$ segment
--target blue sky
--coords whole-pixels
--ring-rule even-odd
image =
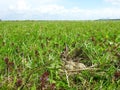
[[[116,18],[120,18],[120,0],[0,0],[0,19],[5,20],[86,20],[103,19],[103,18],[105,19],[112,18],[110,19]]]

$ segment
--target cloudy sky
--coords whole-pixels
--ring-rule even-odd
[[[0,0],[0,19],[5,20],[86,20],[103,19],[116,18],[120,18],[120,0]]]

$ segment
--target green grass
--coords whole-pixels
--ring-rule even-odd
[[[52,87],[53,83],[55,83],[55,87],[57,90],[61,89],[62,90],[93,90],[91,89],[98,90],[118,90],[120,87],[120,31],[120,21],[1,21],[0,24],[0,90],[27,90],[31,89],[32,90],[40,89],[44,87],[41,83],[44,83],[48,90]],[[84,70],[74,75],[70,75],[69,78],[70,85],[69,86],[65,73],[61,73],[59,69],[60,69],[62,64],[60,56],[65,46],[68,46],[71,51],[77,48],[81,48],[85,55],[85,57],[89,57],[89,61],[84,61],[86,66],[89,62],[98,65],[99,70],[95,71]],[[41,81],[42,75],[43,77],[47,71],[50,75],[46,75],[47,81]]]

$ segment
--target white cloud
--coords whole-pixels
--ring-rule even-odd
[[[25,10],[30,8],[29,5],[30,4],[26,4],[28,3],[24,0],[19,0],[17,3],[17,8],[20,10]]]
[[[71,19],[69,20],[74,19],[97,19],[101,18],[99,19],[104,18],[120,18],[120,8],[110,8],[94,9],[81,9],[77,7],[70,8],[68,9],[63,6],[53,4],[49,5],[42,5],[36,8],[32,8],[32,7],[27,8],[27,12],[26,9],[26,5],[25,7],[26,3],[24,6],[24,8],[22,8],[22,12],[23,10],[25,18],[30,16],[33,15],[31,16],[36,16],[36,18],[41,19]],[[21,10],[20,8],[14,8],[14,9],[16,12],[20,12]],[[42,16],[41,18],[39,17]]]
[[[16,3],[9,6],[9,9],[14,10],[18,10],[23,11],[21,10],[25,11],[23,10],[29,10],[30,9],[30,5],[25,1],[27,0],[18,0]]]
[[[120,5],[120,0],[106,0],[104,1],[109,2],[113,4],[114,5]]]
[[[66,8],[64,6],[54,5],[45,5],[41,6],[37,8],[33,9],[34,10],[40,13],[46,14],[45,13],[53,15],[54,14],[59,14],[60,15],[68,12],[68,9],[64,9]]]
[[[57,9],[57,6],[52,4],[55,3],[60,0],[35,0],[37,1],[31,0],[15,0],[17,1],[13,1],[15,2],[9,5],[9,10],[10,10],[14,11],[18,13],[22,13],[26,12],[33,11],[37,10],[43,12],[50,12],[48,13],[53,12],[50,10]]]
[[[35,3],[44,4],[54,4],[59,1],[61,0],[36,0]],[[28,0],[28,1],[29,1],[30,0]]]
[[[93,9],[84,9],[77,7],[66,8],[66,6],[59,5],[58,2],[61,0],[11,0],[10,4],[7,3],[8,7],[9,7],[8,12],[7,10],[5,15],[1,14],[0,16],[8,19],[70,19],[68,20],[74,19],[78,20],[79,19],[91,19],[108,18],[120,18],[120,7],[118,8],[108,7],[110,8]],[[109,2],[107,1],[112,2],[114,1],[114,3],[119,1],[120,1],[120,0],[107,0],[105,1]]]

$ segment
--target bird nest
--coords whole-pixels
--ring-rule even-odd
[[[80,48],[76,48],[71,51],[68,50],[70,49],[66,46],[61,54],[62,66],[62,70],[64,71],[68,71],[66,72],[74,74],[83,70],[96,70],[98,69],[94,67],[98,66],[96,65],[97,64],[93,65],[91,60],[90,60],[88,56],[84,51],[82,47]]]

